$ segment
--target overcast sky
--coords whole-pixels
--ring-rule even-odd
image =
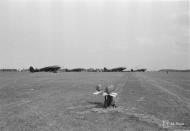
[[[159,0],[85,0],[0,0],[0,68],[28,68],[31,64],[35,67],[41,67],[51,65],[58,65],[69,68],[80,67],[105,67],[125,66],[128,68],[136,68],[144,67],[149,69],[172,68],[183,69],[190,68],[190,44],[189,19],[190,17],[188,0],[173,1]]]

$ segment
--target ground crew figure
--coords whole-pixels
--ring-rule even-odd
[[[95,95],[103,95],[104,97],[104,108],[111,107],[109,106],[116,107],[115,100],[115,99],[117,95],[117,93],[113,92],[115,89],[116,88],[112,85],[108,86],[103,90],[103,88],[101,84],[100,84],[96,86],[96,92],[92,93]]]
[[[104,105],[105,108],[112,106],[112,107],[116,107],[115,100],[116,95],[117,97],[117,93],[112,92],[115,90],[115,87],[112,85],[108,86],[105,88],[105,90],[103,94],[105,98]]]

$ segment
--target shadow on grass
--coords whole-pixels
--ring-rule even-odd
[[[88,101],[89,104],[95,105],[95,108],[104,108],[104,104],[101,102]]]

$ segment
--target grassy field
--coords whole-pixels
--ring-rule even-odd
[[[130,73],[129,72],[117,73],[89,73],[85,72],[77,73],[36,73],[18,72],[16,73],[0,72],[0,131],[90,131],[160,131],[168,131],[166,130],[185,131],[190,130],[190,73],[171,73],[167,74],[163,72]],[[117,87],[117,91],[120,95],[117,99],[117,108],[113,108],[103,109],[103,97],[92,96],[92,94],[95,90],[95,86],[100,83],[104,85],[113,84]]]

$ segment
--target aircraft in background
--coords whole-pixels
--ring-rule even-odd
[[[33,73],[36,72],[50,72],[57,73],[57,71],[62,67],[56,66],[50,66],[38,69],[35,69],[31,66],[29,69],[29,71]]]
[[[107,69],[105,66],[103,70],[105,72],[121,72],[125,70],[127,68],[123,67],[119,67],[110,69]]]
[[[86,70],[83,68],[75,68],[73,69],[67,69],[67,72],[81,72]]]

